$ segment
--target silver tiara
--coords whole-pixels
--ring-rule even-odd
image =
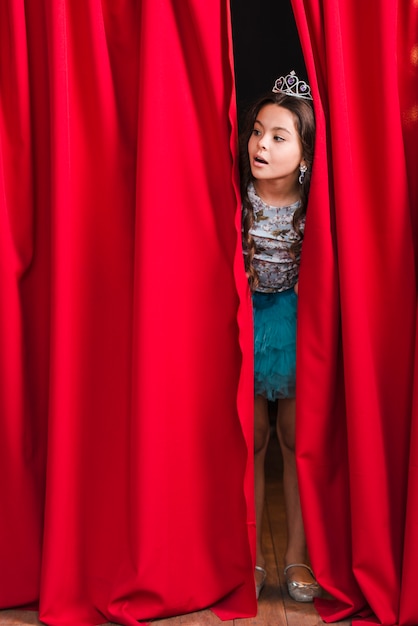
[[[275,82],[272,92],[279,93],[283,93],[287,95],[299,97],[305,99],[312,100],[312,97],[310,87],[305,81],[299,79],[293,69],[288,75],[279,77]]]

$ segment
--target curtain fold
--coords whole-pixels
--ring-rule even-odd
[[[333,3],[320,0],[292,0],[314,97],[318,128],[316,153],[300,280],[298,371],[298,462],[302,502],[311,557],[319,581],[335,599],[315,601],[322,618],[329,622],[357,615],[356,623],[408,626],[418,623],[412,568],[418,556],[415,536],[417,503],[415,450],[416,446],[415,372],[416,346],[416,316],[417,112],[417,3],[372,1],[361,8],[348,0]]]
[[[126,624],[212,607],[222,618],[252,616],[256,610],[253,576],[254,516],[252,490],[252,329],[250,300],[240,252],[240,210],[237,186],[235,100],[228,1],[203,4],[197,1],[149,0],[19,1],[0,5],[0,199],[0,353],[1,471],[0,497],[5,508],[0,520],[0,607],[35,606],[45,624],[98,624],[108,620]]]

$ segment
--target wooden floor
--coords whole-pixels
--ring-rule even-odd
[[[320,618],[313,605],[309,603],[298,603],[291,600],[287,593],[283,576],[283,557],[285,542],[285,524],[282,486],[281,477],[281,456],[277,440],[275,436],[270,443],[268,454],[266,470],[266,507],[263,528],[263,536],[266,558],[267,582],[259,600],[257,616],[253,618],[222,621],[208,610],[187,615],[154,621],[153,626],[321,626],[325,623]],[[23,625],[41,625],[35,612],[15,610],[0,611],[0,626]],[[351,626],[351,619],[334,623],[340,626]]]

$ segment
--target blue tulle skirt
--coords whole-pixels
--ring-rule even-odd
[[[272,401],[282,398],[295,398],[296,366],[296,331],[297,297],[293,289],[278,293],[268,293],[254,292],[253,297],[254,337],[254,376],[255,394],[263,396]]]

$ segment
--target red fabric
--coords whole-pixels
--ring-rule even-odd
[[[251,309],[240,249],[240,209],[237,192],[235,98],[231,62],[228,2],[101,0],[20,0],[0,3],[0,346],[0,503],[0,606],[4,608],[39,603],[39,618],[47,624],[96,625],[108,620],[126,624],[210,607],[223,618],[252,616],[256,610],[253,576],[254,523],[252,477]]]
[[[418,625],[415,566],[418,558],[417,527],[418,499],[416,460],[417,453],[416,346],[416,295],[418,130],[417,3],[372,0],[359,7],[352,1],[292,0],[314,96],[318,128],[316,152],[301,271],[299,296],[297,453],[302,503],[311,557],[319,581],[336,601],[319,600],[315,603],[324,621],[336,621],[351,616],[361,616],[355,624]]]

